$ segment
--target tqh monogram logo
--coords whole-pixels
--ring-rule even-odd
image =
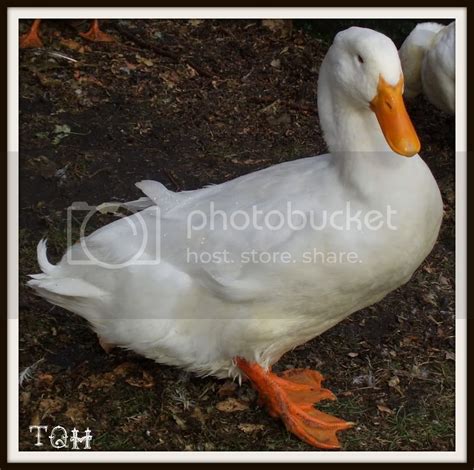
[[[90,429],[88,428],[82,433],[74,427],[69,434],[67,429],[59,425],[52,428],[49,435],[46,436],[49,440],[51,446],[56,449],[86,450],[91,449],[91,443],[93,436]],[[46,434],[48,431],[48,426],[44,425],[31,425],[29,428],[30,432],[36,432],[36,441],[35,446],[40,447],[45,445],[42,439],[42,430]]]

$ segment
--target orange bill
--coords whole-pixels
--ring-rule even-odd
[[[410,118],[406,110],[402,96],[403,90],[403,77],[401,77],[398,83],[394,86],[387,83],[380,74],[378,86],[377,94],[371,102],[370,107],[375,113],[385,138],[388,144],[394,152],[407,157],[413,156],[419,152],[420,148],[420,142]]]

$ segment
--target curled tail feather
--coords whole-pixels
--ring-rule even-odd
[[[50,263],[47,256],[47,239],[41,239],[37,246],[37,257],[40,268],[44,274],[49,275],[53,273],[56,269],[56,266]]]
[[[29,275],[32,279],[26,284],[35,290],[37,294],[54,304],[76,313],[88,319],[92,316],[97,309],[98,303],[100,304],[108,297],[105,291],[81,278],[79,270],[75,278],[74,272],[60,264],[56,265],[51,264],[47,257],[47,244],[45,238],[38,243],[37,250],[38,263],[43,273]]]

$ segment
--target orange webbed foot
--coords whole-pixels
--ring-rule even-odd
[[[89,31],[83,33],[79,33],[81,37],[93,42],[115,42],[115,39],[110,35],[100,30],[99,23],[97,19],[93,20],[93,21]]]
[[[238,357],[236,363],[249,379],[257,390],[261,401],[268,409],[271,416],[281,418],[288,430],[310,445],[322,449],[336,449],[341,447],[336,434],[339,431],[349,429],[353,424],[315,409],[314,404],[327,399],[334,400],[335,396],[331,391],[322,387],[323,376],[318,372],[307,369],[293,369],[278,375],[264,369],[259,365]]]
[[[25,34],[20,37],[20,42],[19,44],[20,48],[39,48],[43,47],[43,43],[39,36],[39,29],[41,21],[40,19],[35,19],[29,31]]]

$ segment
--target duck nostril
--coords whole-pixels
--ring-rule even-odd
[[[391,103],[389,102],[391,101],[386,100],[385,103],[386,105],[390,110],[394,108],[393,107]]]

